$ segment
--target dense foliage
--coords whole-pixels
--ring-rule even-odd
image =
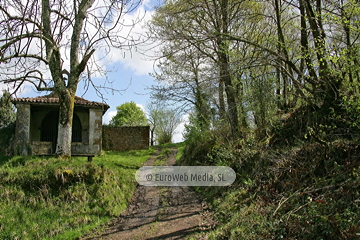
[[[213,205],[216,215],[221,224],[207,236],[211,239],[354,239],[360,235],[359,189],[360,149],[359,87],[360,5],[356,0],[298,0],[294,1],[272,0],[267,1],[207,0],[167,1],[157,10],[149,27],[149,33],[164,45],[159,53],[158,71],[154,76],[160,84],[153,87],[153,98],[173,101],[191,112],[186,130],[182,164],[189,165],[229,165],[237,172],[237,182],[227,189],[197,188]]]
[[[209,129],[219,120],[225,125],[229,125],[232,137],[240,137],[249,129],[258,129],[260,138],[269,138],[269,131],[275,122],[300,107],[304,107],[312,111],[319,112],[320,117],[329,117],[334,113],[340,116],[346,108],[356,109],[358,101],[359,77],[358,50],[360,31],[358,22],[360,18],[360,7],[356,1],[309,0],[289,1],[272,0],[268,1],[238,1],[234,0],[204,1],[182,0],[178,1],[165,1],[164,5],[158,8],[149,26],[149,34],[162,43],[159,53],[158,70],[154,76],[160,85],[153,86],[153,97],[182,104],[186,109],[194,111],[199,124]]]
[[[15,121],[15,110],[13,104],[12,105],[10,93],[5,91],[1,97],[0,98],[0,129],[7,126]]]
[[[146,119],[144,111],[133,102],[127,102],[123,104],[120,104],[122,105],[116,107],[117,111],[116,115],[112,118],[109,125],[112,126],[143,126],[147,125],[147,119]]]
[[[12,103],[11,102],[11,97],[9,93],[5,91],[1,97],[0,98],[0,153],[4,153],[8,154],[10,150],[10,143],[15,133],[15,121],[16,115],[14,107]]]

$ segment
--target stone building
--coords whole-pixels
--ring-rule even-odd
[[[25,155],[50,155],[55,153],[58,129],[59,109],[59,98],[53,93],[45,96],[29,98],[16,98],[12,100],[17,109],[17,113],[15,135],[16,138],[15,149],[16,154]],[[90,101],[84,99],[76,96],[74,103],[74,110],[72,136],[72,155],[96,155],[100,153],[102,146],[102,117],[109,107],[107,104]]]

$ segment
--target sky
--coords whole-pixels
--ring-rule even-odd
[[[146,55],[153,56],[156,49],[149,50],[145,55],[141,53],[147,50],[147,46],[139,46],[138,49],[133,49],[131,52],[122,50],[114,50],[107,56],[107,60],[105,66],[108,72],[106,78],[93,75],[92,79],[95,84],[103,85],[107,81],[112,83],[108,87],[119,90],[118,92],[106,90],[101,90],[105,101],[110,107],[103,117],[103,123],[107,124],[116,113],[116,107],[126,102],[133,101],[146,112],[146,106],[150,101],[150,93],[149,86],[158,84],[149,74],[154,71],[154,60],[150,58]],[[130,22],[138,16],[144,16],[141,23],[136,25],[132,30],[132,35],[141,34],[145,32],[144,24],[151,19],[155,7],[160,5],[162,0],[145,0],[137,10],[129,15],[125,16],[125,20]],[[95,90],[91,87],[86,91],[83,83],[80,83],[76,95],[91,101],[95,101],[102,102],[102,100],[97,94]],[[46,95],[46,92],[36,92],[31,86],[27,86],[17,93],[17,97],[32,97]],[[176,129],[175,134],[173,138],[173,142],[179,142],[183,141],[182,133],[184,129],[184,124],[187,119],[185,114],[183,123]]]

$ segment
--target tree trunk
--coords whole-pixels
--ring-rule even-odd
[[[217,40],[218,49],[218,58],[220,70],[220,76],[221,82],[223,82],[225,86],[225,90],[227,98],[229,122],[230,124],[232,137],[236,138],[239,133],[239,125],[237,104],[237,100],[234,88],[232,81],[232,76],[230,70],[229,51],[229,44],[226,40],[219,36]],[[228,10],[229,4],[227,0],[222,0],[220,4],[221,12],[221,23],[222,27],[220,30],[223,34],[227,35],[229,32],[229,24]]]
[[[277,27],[278,45],[277,47],[280,55],[283,55],[287,61],[290,61],[290,59],[288,51],[286,45],[284,33],[283,31],[282,20],[281,11],[282,13],[281,1],[277,0],[275,0],[275,10]],[[290,81],[288,81],[288,77],[284,70],[281,70],[281,74],[279,74],[279,77],[283,79],[283,93],[282,110],[288,111],[289,106],[288,91],[288,86]],[[290,66],[287,66],[287,71],[290,76],[293,77],[294,75],[293,71]],[[294,85],[298,88],[299,86]]]
[[[276,80],[277,78],[276,87],[276,98],[277,108],[280,110],[284,110],[283,107],[282,101],[281,88],[281,81],[280,68],[278,67],[276,67]]]
[[[236,85],[236,94],[238,102],[238,113],[240,118],[241,126],[243,129],[247,129],[248,127],[247,118],[247,114],[242,101],[243,101],[244,97],[244,85],[241,78],[242,74],[243,73],[237,73],[236,75],[237,81],[236,79],[237,84],[233,84]]]
[[[326,38],[325,31],[323,27],[322,18],[322,11],[321,0],[316,0],[316,8],[314,9],[312,2],[309,0],[304,0],[306,12],[309,23],[313,37],[314,47],[315,45],[317,59],[319,67],[319,81],[318,85],[320,90],[320,94],[315,95],[323,101],[322,108],[324,111],[329,113],[332,106],[336,107],[339,96],[339,91],[341,84],[342,80],[337,76],[333,74],[330,68],[326,59]]]
[[[150,131],[150,145],[153,146],[154,146],[154,135],[155,127],[153,127]]]
[[[220,120],[222,120],[226,119],[225,103],[224,96],[224,85],[222,81],[220,79],[218,87],[219,86],[218,90],[219,88],[219,108]]]
[[[356,66],[355,67],[349,67],[348,71],[347,72],[350,84],[359,81],[359,71],[357,70],[359,65],[358,59],[356,51],[356,45],[353,44],[351,38],[352,31],[351,20],[351,16],[347,15],[350,13],[344,9],[344,5],[342,1],[341,6],[341,16],[343,20],[343,23],[342,23],[345,34],[346,43],[347,49],[347,62],[348,66]],[[358,88],[354,88],[349,90],[351,94],[356,94],[360,93]]]
[[[303,0],[298,1],[300,2],[299,10],[300,8],[301,34],[301,38],[300,43],[301,41],[301,53],[303,57],[303,59],[305,59],[306,66],[308,70],[311,80],[312,84],[317,81],[317,76],[315,70],[313,66],[313,63],[310,56],[309,46],[307,30],[305,4]]]
[[[75,93],[72,93],[69,89],[65,89],[58,94],[59,100],[59,117],[58,130],[57,145],[55,155],[60,156],[67,158],[71,157],[72,123],[74,111],[74,101]]]
[[[94,2],[94,0],[87,0],[80,3],[77,10],[71,38],[70,59],[70,73],[68,76],[68,83],[65,82],[62,76],[62,66],[60,52],[57,51],[56,57],[57,62],[53,67],[49,66],[54,80],[54,88],[59,98],[59,121],[58,130],[57,145],[55,154],[67,158],[71,156],[72,121],[73,120],[75,95],[80,75],[84,71],[88,61],[94,52],[94,49],[88,52],[85,52],[81,61],[79,61],[79,49],[81,32],[84,24],[84,20],[86,17],[86,12]],[[48,9],[43,19],[51,20],[49,19],[50,10],[49,6],[43,5],[48,8]],[[46,49],[50,52],[46,54],[51,56],[51,51],[54,50],[49,47],[53,47],[48,44]],[[51,32],[50,27],[45,24],[48,27],[47,32]],[[46,4],[48,5],[50,1],[46,0]]]
[[[239,126],[237,104],[235,93],[233,86],[229,68],[228,56],[226,55],[221,52],[219,53],[220,59],[220,73],[224,83],[225,83],[225,90],[227,98],[228,112],[229,121],[231,129],[232,136],[235,137],[238,135],[239,131]]]
[[[210,122],[209,121],[210,117],[209,116],[209,107],[203,93],[202,87],[200,85],[198,77],[198,74],[196,74],[196,76],[194,80],[196,84],[195,91],[195,106],[197,114],[197,119],[201,129],[208,129],[209,127]]]

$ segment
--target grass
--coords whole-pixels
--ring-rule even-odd
[[[296,147],[263,151],[259,154],[255,154],[243,147],[241,152],[237,152],[236,158],[228,158],[229,165],[238,173],[236,181],[230,187],[195,187],[205,200],[209,201],[216,220],[220,223],[218,227],[206,233],[207,239],[329,239],[359,239],[360,233],[360,166],[358,161],[360,154],[360,144],[347,140],[338,140],[327,147],[316,143],[305,143]],[[217,152],[216,159],[223,161],[223,152]],[[324,160],[321,173],[317,171],[317,166]],[[203,234],[200,238],[205,238]]]
[[[164,166],[166,163],[166,161],[170,155],[172,151],[172,148],[177,148],[178,150],[176,157],[177,162],[181,157],[183,152],[183,150],[185,147],[185,143],[183,142],[180,143],[171,143],[159,145],[157,147],[161,148],[161,151],[159,155],[158,155],[154,164],[156,166]]]
[[[180,142],[178,143],[169,143],[158,145],[160,147],[166,148],[170,148],[174,147],[178,148],[182,146],[185,146],[185,142]]]
[[[66,161],[50,157],[0,157],[0,239],[76,239],[98,226],[105,223],[111,218],[118,215],[126,208],[135,188],[135,182],[134,173],[149,157],[153,150],[145,150],[122,152],[106,152],[101,156],[94,158],[92,163],[87,163],[85,158],[76,157]]]
[[[161,151],[160,153],[157,157],[154,163],[154,166],[163,166],[165,165],[168,158],[171,153],[171,149],[169,148],[164,147]]]
[[[185,145],[183,144],[178,146],[178,151],[176,155],[176,162],[179,163],[181,158],[182,158],[185,147]]]

